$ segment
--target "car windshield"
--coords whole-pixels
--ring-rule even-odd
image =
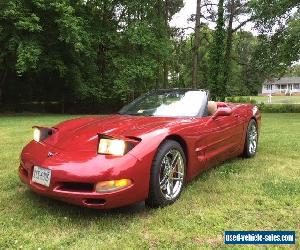
[[[206,108],[207,104],[207,92],[202,90],[160,90],[148,93],[138,98],[131,103],[122,108],[119,112],[119,114],[128,115],[157,116],[170,117],[185,117],[202,116]]]

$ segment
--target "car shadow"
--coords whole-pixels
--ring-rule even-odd
[[[145,213],[149,209],[145,207],[145,203],[141,202],[117,208],[109,209],[96,209],[84,207],[79,206],[67,203],[37,194],[29,189],[25,191],[25,195],[26,199],[30,200],[31,206],[35,207],[40,208],[45,211],[49,214],[65,217],[78,218],[78,216],[92,219],[97,218],[104,216],[123,216],[128,217],[136,215]]]
[[[252,160],[249,158],[245,158],[241,156],[239,156],[220,162],[214,166],[210,167],[211,168],[206,169],[194,178],[188,183],[188,185],[195,182],[199,181],[204,180],[204,181],[211,177],[211,173],[216,171],[217,172],[219,176],[227,177],[228,178],[233,174],[237,174],[245,170],[241,164],[235,164],[237,163]]]
[[[39,209],[46,213],[55,217],[60,217],[67,218],[78,221],[89,220],[104,218],[109,219],[124,218],[128,219],[136,217],[147,217],[152,215],[155,211],[155,210],[145,207],[145,203],[141,202],[134,204],[117,208],[109,209],[97,209],[82,207],[67,203],[47,197],[42,196],[32,192],[28,187],[24,194],[23,198],[27,200],[25,203],[29,203],[28,205],[32,210],[32,207]],[[241,157],[230,159],[223,162],[202,172],[190,182],[187,185],[187,190],[189,189],[189,185],[202,180],[204,181],[212,177],[210,174],[213,171],[218,171],[222,175],[229,177],[231,174],[236,173],[243,171],[241,167],[234,164],[228,167],[228,164],[234,163],[246,160]],[[227,165],[225,169],[223,165]]]

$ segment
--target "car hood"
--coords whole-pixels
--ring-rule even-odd
[[[98,134],[103,134],[117,138],[132,137],[137,137],[142,139],[146,134],[159,129],[165,129],[185,119],[173,118],[153,117],[118,115],[110,115],[108,116],[98,116],[79,118],[63,122],[55,126],[56,132],[44,141],[44,143],[64,151],[72,151],[76,150],[85,151],[96,150],[98,142]]]

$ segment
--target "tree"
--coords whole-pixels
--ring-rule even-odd
[[[219,0],[218,7],[217,27],[215,33],[216,35],[214,40],[213,49],[210,54],[211,61],[210,80],[210,84],[213,97],[215,91],[220,99],[224,99],[225,96],[233,94],[234,90],[232,82],[238,82],[233,79],[237,77],[236,72],[237,68],[233,68],[232,56],[232,52],[234,41],[234,34],[250,21],[255,22],[256,28],[261,34],[253,52],[250,56],[253,64],[256,68],[256,72],[250,71],[256,75],[255,80],[261,79],[263,75],[268,77],[275,73],[278,75],[283,75],[286,68],[299,59],[299,51],[296,40],[298,39],[297,20],[299,20],[299,15],[295,14],[293,18],[291,14],[299,7],[299,1],[291,1],[283,0],[270,3],[269,1],[263,0],[250,0],[246,1],[236,0],[229,0],[225,2],[225,11],[227,23],[226,37],[220,31],[220,22],[225,21],[225,17],[221,15],[222,10],[220,5],[224,2]],[[253,83],[254,88],[245,88],[253,93],[258,83]],[[294,46],[288,48],[285,44],[289,40]],[[221,39],[217,42],[217,37],[221,36],[226,41],[224,45]],[[270,31],[278,29],[274,35],[270,35]],[[293,23],[293,28],[289,29],[289,24]],[[240,16],[244,16],[243,21],[240,21]],[[247,75],[252,79],[246,71],[243,75]],[[225,46],[225,51],[223,51],[221,46]],[[234,27],[234,22],[239,23]],[[217,44],[221,45],[218,49]],[[245,65],[241,68],[246,69]]]
[[[253,16],[248,17],[243,21],[239,21],[239,15],[243,16],[251,14],[250,13],[250,9],[248,8],[249,2],[250,1],[236,0],[228,0],[226,3],[226,9],[228,22],[227,29],[225,48],[224,63],[223,67],[224,67],[223,85],[225,86],[227,95],[231,95],[230,90],[232,88],[228,88],[228,86],[231,74],[232,53],[233,39],[233,35],[250,21],[255,19],[255,17]],[[232,27],[234,26],[234,20],[239,23],[236,27]]]
[[[192,87],[192,77],[191,70],[193,67],[193,60],[190,59],[194,57],[194,35],[192,34],[186,37],[181,32],[180,31],[177,36],[180,37],[174,41],[174,57],[173,64],[171,64],[173,71],[171,71],[171,80],[170,82],[171,86],[182,87]],[[202,60],[197,66],[197,88],[207,88],[208,76],[208,67],[209,63],[208,61],[209,53],[209,49],[212,43],[212,30],[206,25],[203,22],[200,28],[200,34],[201,32],[200,43],[201,45],[198,50],[198,60]]]
[[[226,89],[222,82],[224,82],[223,78],[223,74],[224,68],[223,70],[224,60],[224,46],[225,32],[224,27],[225,23],[224,18],[224,0],[220,0],[218,3],[217,21],[217,25],[213,37],[213,43],[210,50],[210,57],[209,80],[209,85],[211,93],[211,97],[214,99],[219,98],[224,99],[226,95]]]
[[[260,1],[254,1],[252,8],[261,18],[257,21],[256,26],[260,33],[259,40],[259,44],[255,53],[257,70],[259,71],[267,77],[279,77],[284,75],[288,67],[300,59],[300,46],[299,42],[300,38],[300,11],[299,9],[300,5],[299,1],[292,1],[282,0],[277,3],[273,3],[266,9],[267,2],[262,0]]]
[[[84,20],[76,15],[74,7],[67,1],[52,1],[50,4],[46,1],[32,1],[34,2],[12,0],[6,3],[1,10],[0,17],[3,34],[1,38],[1,49],[5,52],[1,55],[3,64],[2,65],[3,71],[7,72],[4,86],[4,90],[11,90],[6,101],[10,102],[16,99],[23,102],[26,96],[30,98],[48,100],[50,94],[55,101],[56,98],[62,101],[67,101],[73,98],[73,92],[78,85],[82,83],[83,77],[79,74],[86,71],[80,69],[84,67],[90,58],[94,58],[94,53],[91,46],[91,38],[89,33],[87,32]],[[29,86],[20,86],[22,83]]]
[[[148,1],[136,0],[132,1],[126,0],[93,0],[84,1],[56,0],[51,2],[44,0],[34,1],[18,0],[1,2],[0,15],[0,49],[0,101],[3,93],[4,102],[28,101],[32,100],[57,101],[71,103],[81,102],[88,103],[96,103],[130,98],[134,95],[159,85],[165,80],[164,85],[167,85],[168,75],[168,65],[172,60],[172,30],[168,27],[168,23],[172,17],[182,6],[183,0],[170,1],[166,0]],[[165,68],[164,72],[159,70]]]
[[[200,26],[201,8],[201,0],[197,0],[196,12],[195,25],[195,40],[193,50],[193,57],[192,76],[192,84],[193,88],[196,88],[197,86],[197,81],[198,63],[199,52],[200,42]]]
[[[300,65],[298,64],[296,64],[288,68],[286,74],[287,76],[296,77],[300,77]]]

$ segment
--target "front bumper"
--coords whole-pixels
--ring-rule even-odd
[[[80,162],[77,156],[70,157],[69,153],[61,152],[53,157],[49,158],[44,155],[44,148],[40,146],[39,154],[36,154],[34,148],[38,146],[33,144],[28,148],[24,149],[21,156],[21,162],[19,168],[19,176],[22,182],[28,185],[31,190],[39,194],[57,199],[69,203],[91,208],[104,209],[119,207],[135,203],[146,199],[148,195],[149,185],[149,177],[150,165],[129,154],[122,157],[115,158],[101,155],[97,155],[93,152],[85,152],[80,154]],[[96,193],[94,186],[98,181],[113,180],[118,179],[131,179],[133,184],[118,191],[103,193]],[[33,167],[36,165],[45,168],[51,169],[51,180],[49,188],[45,186],[32,182]]]

